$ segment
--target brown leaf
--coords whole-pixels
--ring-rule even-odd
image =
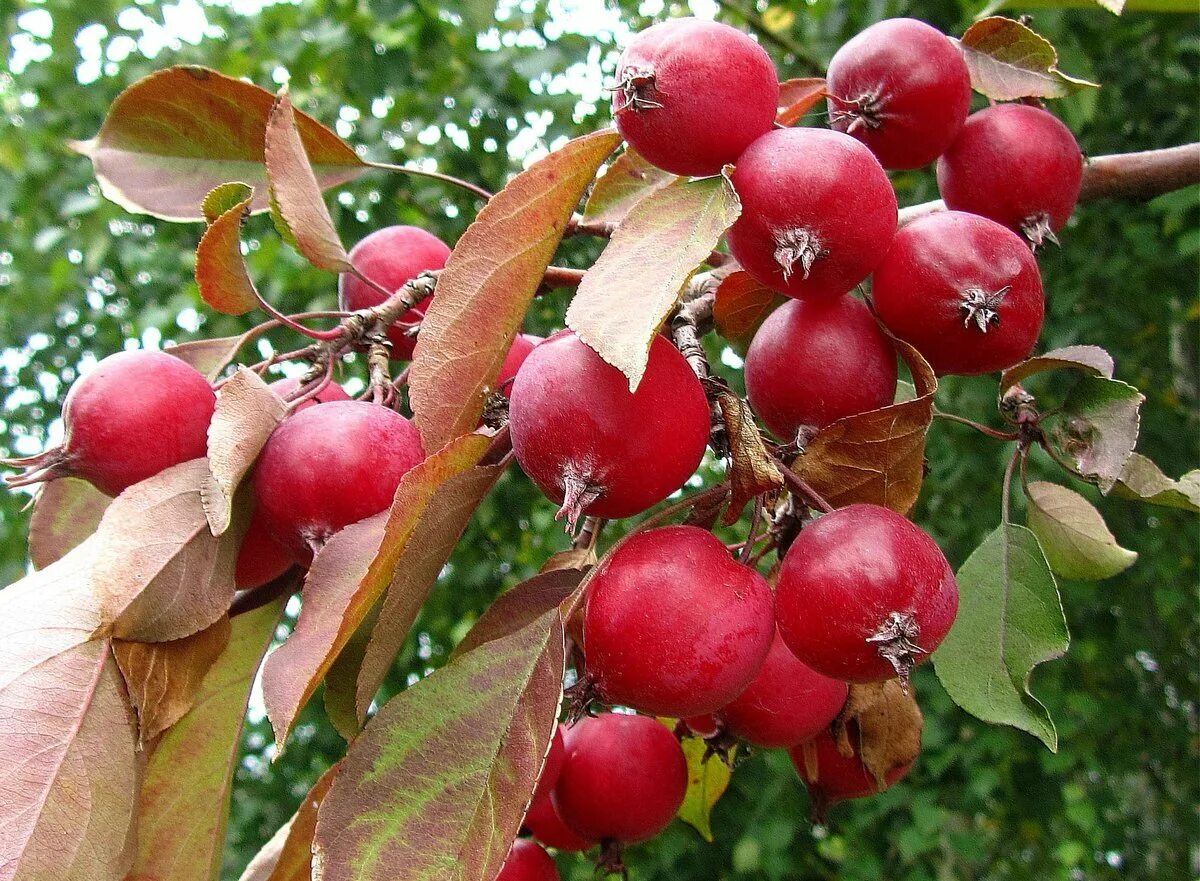
[[[50,481],[42,485],[35,500],[29,526],[29,553],[34,567],[40,569],[48,566],[76,547],[96,530],[104,511],[112,500],[85,480],[67,477]]]
[[[128,210],[176,221],[204,220],[201,205],[207,193],[224,182],[237,179],[255,188],[257,194],[250,208],[255,212],[267,209],[267,182],[263,160],[266,122],[274,100],[271,92],[204,67],[178,66],[156,72],[125,89],[113,103],[97,137],[91,141],[71,145],[92,160],[103,195]],[[347,144],[313,118],[301,113],[296,117],[306,152],[315,166],[323,189],[353,180],[366,169],[362,161]]]
[[[628,148],[612,163],[597,181],[590,194],[584,210],[584,220],[601,223],[620,223],[641,200],[657,190],[678,180],[676,175],[664,171],[651,164],[632,148]]]
[[[139,745],[144,746],[180,719],[191,707],[206,673],[228,644],[230,635],[230,620],[223,615],[216,623],[190,636],[169,642],[147,643],[113,640],[113,653],[123,676],[139,722]]]
[[[920,753],[923,717],[911,688],[906,689],[898,680],[893,679],[881,683],[851,684],[847,702],[833,726],[839,752],[848,758],[857,752],[881,789],[886,787],[885,778],[891,770],[914,762]]]
[[[515,177],[483,208],[457,244],[437,281],[437,292],[425,314],[410,370],[409,386],[414,417],[427,449],[438,449],[457,436],[476,429],[488,391],[495,382],[512,341],[560,241],[569,218],[597,168],[621,140],[614,131],[606,130],[576,138]]]
[[[248,334],[243,336],[195,340],[162,349],[164,352],[180,359],[193,366],[211,382],[219,378],[224,369],[233,361],[239,350],[248,340]]]
[[[497,598],[456,647],[451,656],[451,660],[488,642],[506,637],[526,627],[551,610],[558,607],[577,590],[584,577],[584,572],[577,569],[560,569],[541,573],[517,585]]]
[[[821,430],[792,465],[793,469],[835,508],[855,503],[870,503],[884,506],[903,514],[910,510],[918,498],[923,478],[926,433],[932,420],[933,396],[937,387],[936,378],[919,354],[905,343],[893,340],[913,373],[918,394],[917,398],[841,419]]]
[[[540,569],[540,573],[546,573],[563,570],[584,570],[594,565],[598,561],[595,547],[590,548],[570,548],[554,554],[546,560]]]
[[[653,193],[637,204],[611,238],[597,262],[587,271],[566,313],[566,324],[593,350],[628,377],[631,392],[636,391],[648,363],[650,346],[665,319],[678,302],[686,283],[740,213],[740,200],[724,175],[695,181],[680,180]]]
[[[720,406],[731,454],[730,478],[732,491],[729,505],[722,520],[725,525],[731,525],[738,520],[747,503],[761,494],[782,488],[784,484],[783,476],[774,462],[764,443],[749,407],[726,387],[720,391],[717,399]]]
[[[826,82],[823,78],[796,78],[780,82],[779,109],[776,120],[779,125],[790,126],[799,121],[827,95]]]
[[[727,276],[718,287],[713,307],[713,317],[718,332],[729,341],[745,350],[758,328],[774,309],[778,307],[785,299],[782,295],[760,284],[747,273],[739,270]]]
[[[340,762],[331,767],[319,778],[295,813],[258,852],[245,869],[238,881],[312,881],[312,841],[316,826],[318,809],[328,792],[341,768]]]
[[[97,556],[93,569],[93,579],[111,635],[125,640],[150,642],[178,640],[211,625],[226,612],[234,593],[234,567],[246,518],[241,510],[234,527],[219,538],[212,536],[201,499],[200,487],[209,474],[207,460],[200,459],[178,465],[127,489],[107,509],[96,534]]]
[[[390,510],[351,525],[336,533],[317,554],[306,578],[301,613],[294,630],[285,643],[269,654],[263,673],[264,701],[276,735],[277,746],[282,749],[299,713],[396,574],[406,548],[431,505],[440,501],[438,490],[452,478],[472,469],[489,447],[491,439],[478,433],[461,437],[419,464],[401,478]]]
[[[287,411],[285,403],[258,374],[245,368],[240,368],[221,388],[207,434],[209,473],[201,487],[203,507],[213,535],[219,536],[230,527],[234,494],[276,426],[285,418]]]
[[[249,216],[254,190],[242,183],[226,183],[216,188],[205,197],[203,209],[210,222],[197,248],[194,273],[201,296],[205,303],[216,311],[230,315],[241,315],[258,308],[259,296],[247,269],[241,247],[241,231],[245,218]]]

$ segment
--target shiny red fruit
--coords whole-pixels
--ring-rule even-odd
[[[540,845],[530,839],[516,839],[502,868],[494,881],[560,881],[560,876],[554,861]]]
[[[878,505],[856,504],[826,514],[802,529],[785,556],[775,591],[780,634],[798,659],[821,674],[850,682],[868,682],[907,676],[913,665],[923,662],[948,633],[957,612],[958,590],[953,570],[931,536],[902,516]]]
[[[515,337],[507,353],[496,382],[496,389],[500,390],[506,397],[511,397],[512,382],[523,363],[536,346],[544,340],[539,337],[522,333]]]
[[[349,253],[350,263],[363,274],[390,292],[394,292],[423,272],[443,269],[451,249],[436,236],[418,227],[397,225],[375,231],[358,242]],[[352,311],[379,305],[385,296],[348,272],[339,276],[339,301],[343,310]],[[406,332],[405,324],[411,325],[421,320],[431,298],[427,298],[402,315],[399,322],[388,330],[388,338],[392,345],[391,356],[395,361],[412,359],[416,336]]]
[[[781,440],[792,441],[801,433],[806,438],[840,418],[886,406],[894,401],[897,382],[897,359],[892,343],[880,329],[866,304],[852,297],[841,297],[830,300],[803,300],[787,302],[770,315],[755,334],[745,359],[745,381],[752,409]]]
[[[701,462],[709,435],[710,415],[703,388],[682,355],[660,336],[653,340],[647,370],[635,393],[630,393],[627,377],[604,361],[572,332],[562,331],[539,344],[528,356],[512,385],[509,421],[514,452],[523,469],[550,499],[563,504],[558,516],[566,516],[572,525],[582,513],[610,519],[640,514],[682,487]]]
[[[68,476],[83,478],[107,495],[116,496],[125,489],[168,468],[207,455],[207,430],[215,408],[216,397],[206,378],[184,361],[162,352],[138,350],[120,352],[104,358],[73,385],[66,397],[62,412],[65,434],[62,445],[32,457],[4,461],[4,465],[29,469],[23,474],[6,479],[9,486],[22,486]]]
[[[296,413],[278,426],[268,440],[256,466],[254,481],[258,510],[269,532],[289,550],[297,561],[306,564],[330,536],[348,525],[388,509],[401,477],[425,457],[417,428],[395,411],[364,401],[335,401]]]
[[[671,526],[637,533],[610,555],[590,582],[584,624],[584,647],[588,674],[605,703],[626,705],[649,714],[676,717],[694,716],[715,711],[728,703],[747,686],[765,659],[774,631],[773,595],[763,576],[733,559],[723,543],[708,531],[692,526]]]
[[[697,737],[706,738],[714,737],[721,732],[721,724],[715,714],[708,713],[683,719],[683,721],[688,730]]]
[[[656,166],[678,175],[699,176],[717,175],[724,165],[734,162],[754,140],[772,129],[779,97],[778,75],[768,54],[748,36],[727,24],[683,17],[659,23],[638,34],[627,47],[618,64],[612,108],[618,129],[631,147]]]
[[[730,250],[741,266],[762,284],[792,297],[843,295],[865,279],[882,258],[897,228],[897,202],[892,186],[879,162],[862,143],[840,132],[809,128],[776,129],[755,141],[739,159],[731,179],[742,203],[742,213],[727,233]]]
[[[578,834],[562,820],[554,806],[552,797],[537,798],[531,805],[525,817],[523,825],[542,845],[566,852],[584,852],[594,847],[597,843]]]
[[[1005,369],[1028,357],[1036,344],[1044,318],[1044,293],[1037,263],[1027,244],[1012,231],[991,220],[964,212],[948,211],[924,216],[901,229],[873,278],[873,299],[879,317],[894,334],[917,348],[937,374],[979,374]]]
[[[1079,198],[1084,160],[1073,134],[1057,117],[1040,108],[1022,104],[998,104],[970,115],[957,139],[938,162],[937,175],[939,189],[947,207],[987,217],[1019,233],[1036,246],[1049,239],[1066,224]]]
[[[886,169],[916,169],[928,164],[945,152],[960,131],[970,109],[972,91],[968,69],[959,49],[941,31],[910,17],[879,21],[852,38],[835,53],[828,67],[827,84],[831,128],[850,134],[867,145]]]
[[[812,738],[829,726],[844,705],[848,694],[847,684],[818,673],[799,661],[787,646],[780,635],[776,633],[767,657],[750,685],[732,702],[721,711],[720,717],[728,730],[750,744],[764,748],[790,747]]]
[[[567,759],[552,798],[561,818],[580,835],[590,839],[633,843],[651,839],[669,825],[682,803],[687,787],[687,765],[681,748],[672,731],[651,717],[609,713],[583,718],[565,732]]]
[[[865,766],[854,745],[855,736],[849,737],[855,754],[849,757],[843,756],[838,750],[836,743],[828,731],[824,731],[810,743],[798,745],[788,752],[801,778],[806,784],[818,813],[827,805],[877,794],[889,788],[905,776],[913,766],[912,762],[892,768],[884,774],[882,784]],[[849,732],[853,735],[856,729],[852,726]]]
[[[342,386],[331,381],[315,396],[303,402],[291,412],[295,413],[307,409],[319,403],[328,403],[334,401],[346,401],[351,399]],[[302,384],[300,378],[284,378],[270,383],[270,387],[277,395],[286,400],[300,389]]]
[[[235,583],[237,588],[245,590],[261,587],[287,572],[293,564],[292,555],[269,533],[261,516],[256,512],[241,543],[235,567]]]

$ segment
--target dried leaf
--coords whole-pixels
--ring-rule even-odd
[[[717,290],[713,308],[713,317],[718,333],[745,352],[757,330],[774,309],[784,302],[785,298],[780,294],[760,284],[747,273],[739,270],[723,279]]]
[[[314,881],[392,881],[397,878],[450,878],[489,881],[496,876],[518,831],[557,722],[565,659],[564,633],[557,609],[512,635],[483,644],[417,683],[384,706],[350,747],[339,776],[320,807],[314,844]],[[431,832],[429,817],[438,818]]]
[[[113,500],[83,479],[65,477],[43,484],[35,500],[29,526],[29,548],[30,558],[35,568],[42,569],[60,559],[94,532],[98,526],[104,511]]]
[[[174,221],[196,221],[204,219],[202,204],[207,193],[226,181],[239,180],[254,188],[257,195],[250,207],[256,212],[267,209],[267,181],[264,163],[265,128],[274,97],[269,91],[210,69],[192,66],[177,66],[156,72],[129,87],[116,98],[95,140],[71,145],[91,159],[104,196],[128,210]],[[300,135],[323,189],[345,183],[359,176],[366,168],[353,149],[324,126],[305,114],[296,114]]]
[[[1145,399],[1137,389],[1123,382],[1099,377],[1084,376],[1070,392],[1056,416],[1049,420],[1051,438],[1062,454],[1074,462],[1080,475],[1097,483],[1103,493],[1108,493],[1119,479],[1136,444],[1140,426],[1140,408]]]
[[[547,559],[540,569],[540,573],[546,573],[563,570],[586,570],[597,563],[597,554],[595,548],[590,548],[571,548],[556,553]]]
[[[1087,499],[1072,490],[1055,484],[1040,481],[1031,483],[1025,488],[1029,504],[1027,516],[1028,527],[1036,534],[1052,570],[1062,578],[1091,581],[1106,579],[1126,570],[1137,560],[1138,554],[1121,547],[1108,529],[1101,515]]]
[[[1058,57],[1052,43],[1016,20],[995,16],[976,21],[964,34],[959,45],[968,68],[973,89],[994,100],[1014,100],[1027,97],[1058,98],[1086,88],[1099,88],[1098,84],[1071,77],[1057,69]]]
[[[506,637],[528,626],[551,610],[557,608],[577,590],[585,574],[578,569],[561,569],[541,573],[517,585],[497,598],[456,647],[451,656],[452,660],[488,642]]]
[[[1001,395],[1013,386],[1038,373],[1062,369],[1075,369],[1093,375],[1109,379],[1113,377],[1115,366],[1112,358],[1107,351],[1097,346],[1079,345],[1062,348],[1028,359],[1003,372],[999,389]]]
[[[750,408],[739,398],[726,388],[719,393],[718,398],[731,454],[730,478],[732,491],[729,505],[722,520],[725,525],[731,525],[738,520],[747,503],[761,494],[782,488],[784,482],[782,474],[775,464],[762,439]]]
[[[209,472],[201,488],[203,507],[213,535],[219,536],[230,527],[234,494],[276,426],[283,421],[288,412],[285,403],[258,374],[245,368],[240,369],[223,385],[218,396],[214,415],[208,430],[208,456]]]
[[[1151,459],[1135,452],[1126,461],[1122,474],[1114,489],[1115,495],[1125,498],[1139,500],[1158,506],[1177,508],[1195,512],[1200,511],[1200,470],[1193,470],[1180,477],[1178,481],[1168,478]]]
[[[834,724],[839,752],[844,756],[859,755],[868,771],[873,775],[880,789],[886,788],[886,776],[895,769],[913,763],[920,754],[923,717],[911,687],[906,688],[896,679],[879,683],[851,684],[847,702]]]
[[[438,449],[457,436],[473,430],[479,422],[488,390],[495,382],[512,341],[560,241],[569,218],[596,170],[621,140],[615,132],[606,130],[575,139],[516,176],[484,207],[456,245],[437,281],[437,292],[425,314],[410,370],[409,387],[414,417],[427,449]]]
[[[207,460],[200,459],[175,466],[124,491],[107,509],[96,534],[97,556],[93,568],[93,579],[111,635],[125,640],[153,642],[181,639],[211,625],[226,612],[234,594],[234,567],[246,518],[240,505],[233,527],[218,539],[211,534],[201,499],[200,487],[208,474]]]
[[[472,468],[489,448],[490,438],[474,433],[459,438],[409,471],[401,480],[389,510],[349,526],[334,535],[316,556],[305,581],[304,601],[296,627],[285,643],[271,653],[263,669],[264,702],[275,732],[278,747],[282,749],[298,716],[340,653],[396,575],[404,551],[425,513],[438,496],[437,490],[450,479]]]
[[[712,843],[714,838],[711,826],[711,812],[728,787],[732,775],[731,764],[736,754],[736,745],[730,753],[728,764],[710,750],[707,743],[703,739],[695,737],[685,737],[680,744],[687,762],[688,784],[684,800],[677,814],[679,818],[696,830],[706,842]]]
[[[242,183],[226,183],[214,189],[204,198],[203,209],[210,222],[197,248],[194,274],[202,299],[213,310],[230,315],[241,315],[258,308],[259,296],[247,269],[241,247],[241,231],[245,218],[249,216],[254,189]]]
[[[905,343],[894,341],[912,371],[919,397],[838,420],[818,433],[792,467],[818,492],[835,507],[861,502],[882,505],[903,514],[910,510],[918,498],[923,479],[926,434],[932,419],[933,396],[937,387],[936,378],[919,354]]]
[[[235,359],[237,353],[247,340],[247,335],[242,336],[196,340],[165,348],[163,351],[190,364],[212,382],[219,378],[224,369]]]
[[[137,848],[130,879],[197,881],[219,881],[221,872],[234,772],[238,764],[244,718],[256,672],[271,641],[283,607],[283,599],[238,616],[233,622],[228,646],[204,676],[193,708],[161,737],[147,765],[140,795],[137,819]]]
[[[784,126],[792,126],[801,119],[827,95],[826,82],[823,78],[796,78],[780,82],[779,109],[776,120],[777,124]]]
[[[950,632],[932,657],[938,678],[956,704],[984,722],[1010,725],[1037,736],[1053,752],[1057,752],[1057,732],[1047,709],[1028,689],[1036,665],[1063,656],[1069,645],[1069,634],[1055,580],[1035,535],[1023,527],[1009,524],[997,527],[971,555],[956,575],[961,593],[957,617]]]
[[[341,768],[340,761],[326,771],[312,788],[296,812],[257,853],[240,877],[239,881],[312,881],[312,842],[317,820],[317,812]]]
[[[656,167],[631,148],[627,148],[597,180],[588,198],[584,212],[585,220],[595,222],[620,223],[641,200],[657,190],[678,180],[677,176]]]
[[[139,745],[144,746],[183,717],[193,705],[206,674],[229,643],[231,630],[229,618],[224,615],[212,625],[190,636],[169,642],[147,643],[113,640],[113,653],[120,669],[139,722]]]
[[[617,229],[594,266],[587,272],[568,309],[565,322],[590,347],[629,378],[631,392],[635,391],[647,367],[651,342],[678,301],[686,283],[740,213],[740,200],[724,175],[701,180],[679,180],[641,200]]]
[[[265,131],[265,159],[271,192],[272,212],[277,224],[282,224],[289,234],[287,238],[308,261],[318,268],[332,272],[345,272],[352,268],[323,199],[322,188],[305,148],[290,97],[285,91],[276,98],[269,114]]]

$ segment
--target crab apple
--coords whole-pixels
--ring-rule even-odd
[[[552,797],[548,795],[534,800],[526,814],[523,826],[543,845],[562,851],[579,852],[590,850],[597,842],[581,836],[567,825],[562,819],[554,806]]]
[[[497,378],[496,387],[506,397],[510,397],[512,383],[525,360],[533,350],[544,339],[532,335],[521,333],[515,337],[507,353]]]
[[[767,656],[758,672],[747,688],[719,714],[726,728],[741,739],[753,745],[764,748],[790,747],[810,739],[827,727],[839,713],[848,695],[847,683],[820,674],[799,661],[787,646],[780,635],[776,633]]]
[[[853,754],[848,757],[841,754],[835,741],[827,729],[810,742],[796,746],[789,751],[793,763],[811,795],[816,814],[821,816],[826,806],[840,802],[870,796],[888,789],[908,773],[914,762],[910,762],[888,769],[881,782],[871,773],[854,747],[857,729],[852,723],[847,730]]]
[[[778,625],[785,642],[800,661],[824,675],[851,682],[869,682],[907,676],[914,665],[926,659],[948,633],[957,612],[958,590],[953,570],[932,538],[909,520],[886,508],[868,504],[856,504],[825,514],[802,530],[784,557],[776,590]]]
[[[335,401],[297,413],[282,422],[267,440],[255,470],[254,486],[258,509],[269,532],[290,551],[297,561],[306,564],[329,537],[343,527],[388,509],[401,477],[425,457],[418,431],[407,419],[392,410],[366,401]]]
[[[292,555],[269,532],[262,517],[256,512],[252,518],[240,546],[235,566],[235,584],[239,589],[248,590],[263,586],[284,574],[293,564]]]
[[[936,180],[947,207],[987,217],[1025,236],[1036,248],[1047,239],[1058,243],[1054,234],[1066,224],[1079,198],[1084,161],[1078,144],[1068,127],[1045,109],[1022,104],[998,104],[970,115],[958,137],[938,162]]]
[[[826,300],[788,301],[770,315],[755,333],[745,359],[745,381],[751,406],[776,436],[786,440],[803,439],[841,418],[892,404],[897,386],[897,358],[891,342],[880,329],[866,304],[849,296]]]
[[[585,717],[566,730],[566,762],[552,797],[560,817],[577,833],[592,840],[634,843],[650,839],[669,825],[683,801],[687,786],[687,763],[678,741],[669,729],[651,717],[606,712],[596,717]]]
[[[919,20],[898,18],[877,22],[854,37],[836,52],[828,66],[827,85],[831,127],[863,142],[887,169],[916,169],[928,164],[945,152],[960,131],[969,111],[972,93],[969,72],[960,51],[945,34]]]
[[[560,876],[554,861],[540,845],[529,839],[518,839],[513,842],[509,853],[495,881],[560,881]]]
[[[349,252],[350,263],[361,273],[389,292],[395,292],[421,273],[443,269],[451,249],[436,236],[418,227],[397,225],[378,230],[361,239]],[[388,330],[392,360],[411,360],[416,339],[403,324],[413,325],[421,320],[431,298],[426,298],[402,315],[397,323]],[[343,310],[352,311],[380,305],[386,297],[380,292],[350,273],[343,273],[339,279],[339,302]]]
[[[584,623],[584,647],[588,676],[605,702],[626,705],[650,714],[678,717],[696,716],[722,708],[748,685],[765,658],[773,633],[773,596],[767,582],[754,570],[733,560],[724,544],[711,533],[695,526],[672,526],[636,533],[609,556],[589,583]]]
[[[727,24],[683,17],[659,23],[638,34],[626,48],[618,64],[612,110],[620,133],[635,150],[656,166],[678,175],[703,176],[718,174],[725,165],[734,162],[753,141],[773,128],[779,97],[778,75],[768,53],[748,36]]]
[[[1028,357],[1037,342],[1044,318],[1044,295],[1038,265],[1029,247],[1014,232],[987,218],[950,210],[922,217],[900,230],[873,277],[873,299],[879,317],[892,332],[915,347],[938,374],[979,374],[1005,369]]]
[[[685,359],[667,340],[657,335],[652,343],[647,368],[636,392],[630,393],[627,378],[569,331],[563,331],[538,344],[525,360],[511,387],[509,421],[514,452],[523,469],[550,499],[562,503],[558,516],[567,518],[572,529],[582,513],[607,518],[619,518],[641,513],[682,487],[701,462],[710,430],[710,413],[704,391]]]
[[[685,718],[683,722],[689,732],[697,737],[708,738],[717,736],[721,730],[721,723],[715,714],[708,713]]]
[[[864,280],[882,258],[897,227],[897,200],[890,182],[875,156],[858,140],[839,132],[809,128],[777,129],[756,140],[739,159],[731,180],[742,202],[742,212],[727,234],[729,246],[738,263],[762,284],[792,297],[843,295]]]
[[[63,444],[29,458],[2,460],[0,464],[28,469],[25,473],[5,480],[10,487],[22,486],[68,476],[83,478],[107,495],[116,496],[130,486],[175,465],[207,455],[207,430],[215,409],[216,397],[206,378],[183,360],[161,352],[138,350],[115,353],[103,359],[72,386],[65,399],[62,414],[65,432]]]
[[[330,382],[322,388],[320,392],[294,408],[293,412],[298,412],[309,408],[319,403],[328,403],[334,401],[346,401],[351,399],[342,386],[334,382]],[[301,379],[288,377],[270,383],[270,388],[280,397],[286,399],[299,391],[303,384]]]

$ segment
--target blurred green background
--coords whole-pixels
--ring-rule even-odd
[[[817,73],[840,44],[875,19],[908,13],[959,34],[982,9],[973,2],[631,2],[592,0],[391,0],[316,0],[299,4],[238,0],[96,0],[0,1],[7,64],[0,78],[5,123],[0,132],[0,445],[6,454],[29,454],[58,438],[61,397],[80,368],[116,349],[237,333],[246,321],[207,313],[190,274],[199,228],[128,215],[100,197],[87,161],[69,152],[64,141],[94,135],[112,98],[142,75],[173,63],[199,63],[275,88],[287,80],[299,104],[378,160],[418,162],[498,189],[514,172],[571,136],[609,123],[605,86],[626,36],[665,15],[714,15],[757,33],[786,77]],[[1100,505],[1120,543],[1142,554],[1137,566],[1109,582],[1060,584],[1074,643],[1067,657],[1038,669],[1033,686],[1058,723],[1062,747],[1054,756],[1028,735],[979,723],[953,706],[928,668],[915,678],[927,719],[923,757],[906,781],[880,797],[835,809],[824,827],[807,822],[807,798],[784,754],[758,754],[745,761],[715,813],[713,846],[680,823],[628,855],[635,881],[733,879],[1167,879],[1200,877],[1198,732],[1197,519],[1187,514],[1111,499]],[[1086,205],[1041,262],[1049,298],[1044,348],[1084,342],[1103,345],[1116,357],[1119,376],[1147,394],[1139,448],[1173,476],[1197,465],[1197,260],[1200,253],[1200,187],[1141,204]],[[1200,33],[1196,14],[1109,13],[1085,2],[1054,8],[1032,8],[1033,25],[1060,49],[1062,69],[1105,86],[1054,104],[1090,155],[1195,141]],[[528,576],[565,540],[548,504],[522,475],[511,472],[479,511],[385,687],[391,694],[438,664],[495,594]],[[234,795],[225,876],[232,879],[345,746],[324,719],[318,699],[297,731],[299,744],[273,765],[270,732],[258,706],[253,706]],[[1003,448],[961,426],[938,422],[929,441],[930,474],[916,518],[937,537],[956,567],[998,521]],[[335,218],[348,244],[383,224],[420,223],[453,242],[478,206],[469,195],[428,181],[379,172],[329,195]],[[333,308],[336,280],[307,266],[258,217],[249,223],[251,270],[265,296],[287,311]],[[8,584],[26,567],[24,495],[0,496],[0,573]],[[979,378],[944,383],[939,407],[994,422],[994,382]],[[527,329],[541,334],[560,326],[565,293],[538,300]],[[936,196],[931,173],[895,174],[902,205]],[[581,266],[596,256],[596,242],[571,242],[562,260]],[[712,355],[736,383],[737,355],[712,341]],[[586,862],[563,858],[564,878],[590,878]],[[360,363],[348,365],[343,380],[361,375]],[[1034,472],[1062,480],[1037,459]]]

